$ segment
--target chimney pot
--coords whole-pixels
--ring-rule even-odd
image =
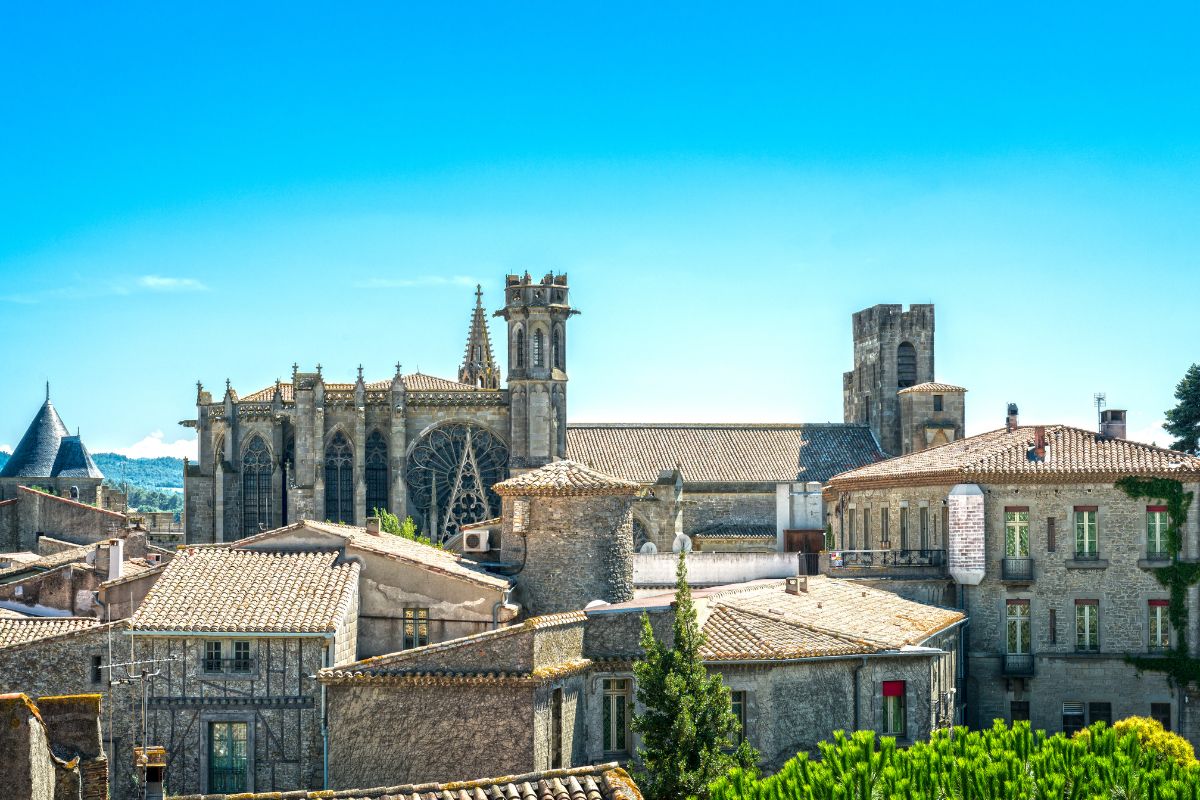
[[[785,579],[785,591],[790,594],[797,595],[803,593],[807,593],[808,589],[807,584],[807,576],[794,576]]]
[[[1014,403],[1009,403],[1007,406],[1006,428],[1009,433],[1015,431],[1019,424],[1018,417],[1018,406]]]
[[[1127,414],[1126,410],[1120,409],[1104,409],[1101,413],[1101,434],[1110,438],[1125,439],[1127,435]]]
[[[366,531],[373,535],[381,535],[380,518],[376,516],[366,517]]]

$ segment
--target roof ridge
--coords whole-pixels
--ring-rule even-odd
[[[632,423],[610,422],[568,422],[567,428],[647,429],[654,428],[687,429],[782,429],[825,428],[870,428],[866,423],[829,422],[765,422],[749,423],[727,422],[640,422]]]

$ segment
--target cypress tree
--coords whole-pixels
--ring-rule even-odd
[[[647,800],[682,800],[707,797],[709,784],[735,767],[754,772],[759,753],[745,741],[733,745],[741,733],[739,721],[732,710],[730,692],[718,674],[709,675],[699,654],[704,641],[686,578],[686,556],[681,551],[678,565],[673,624],[673,646],[669,648],[655,638],[648,615],[643,614],[640,644],[645,656],[634,665],[638,701],[645,712],[632,717],[632,726],[643,738],[638,751],[641,766],[636,778]]]
[[[1178,404],[1166,412],[1166,420],[1163,426],[1164,430],[1176,438],[1170,448],[1197,455],[1200,433],[1200,364],[1192,364],[1176,387],[1175,394]]]

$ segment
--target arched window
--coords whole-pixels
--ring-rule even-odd
[[[514,347],[516,352],[515,363],[517,368],[522,370],[525,366],[526,357],[525,354],[526,340],[523,328],[518,327],[516,332]]]
[[[339,430],[330,442],[325,451],[325,518],[331,522],[352,523],[354,519],[353,472],[353,456],[351,447],[345,436]]]
[[[917,356],[915,347],[910,342],[903,342],[898,346],[897,357],[897,388],[905,388],[915,385],[917,381]]]
[[[380,431],[374,431],[367,440],[365,449],[366,510],[368,515],[375,515],[377,510],[389,510],[388,471],[388,448],[387,443]]]
[[[562,336],[562,331],[561,326],[556,326],[553,331],[552,338],[552,367],[559,369],[563,369]]]
[[[262,437],[255,435],[251,440],[243,453],[242,462],[242,480],[243,536],[249,536],[272,527],[272,476],[274,467],[269,449]]]
[[[544,332],[539,328],[534,331],[532,345],[532,353],[533,365],[536,367],[544,367]]]

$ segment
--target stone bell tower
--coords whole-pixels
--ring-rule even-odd
[[[568,318],[578,312],[570,307],[567,275],[548,274],[537,283],[527,274],[506,276],[505,307],[495,313],[508,322],[508,375],[511,426],[510,449],[510,468],[515,474],[566,457],[566,383],[566,330]]]

